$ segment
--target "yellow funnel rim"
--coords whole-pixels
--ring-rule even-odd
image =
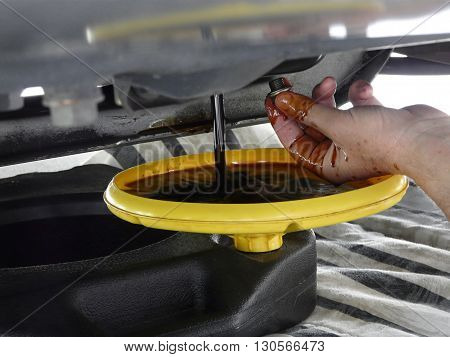
[[[399,202],[406,192],[408,185],[407,177],[400,175],[385,176],[366,180],[369,186],[338,194],[316,198],[291,201],[249,204],[224,204],[180,202],[158,200],[141,197],[128,193],[121,189],[128,182],[173,170],[182,170],[214,164],[214,154],[210,152],[200,154],[181,156],[148,163],[122,171],[114,177],[104,194],[104,199],[110,211],[117,216],[129,222],[159,229],[203,233],[229,234],[234,238],[236,246],[241,245],[241,251],[264,251],[276,249],[282,244],[281,236],[285,233],[330,225],[353,220],[374,214],[390,207]],[[294,162],[287,150],[275,148],[267,149],[233,150],[225,152],[227,163],[246,163],[269,162],[282,164]],[[266,235],[271,243],[266,247],[262,242],[261,235]],[[251,237],[256,237],[253,248],[244,248],[253,245],[248,242]]]

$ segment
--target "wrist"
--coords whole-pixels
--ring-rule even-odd
[[[410,123],[409,128],[403,136],[401,136],[398,142],[399,146],[398,153],[394,155],[395,159],[399,164],[392,167],[399,173],[403,173],[417,180],[422,177],[434,177],[443,175],[449,170],[444,170],[450,158],[450,117],[429,119],[417,118]]]
[[[424,119],[420,119],[420,123],[414,126],[410,131],[415,134],[405,138],[402,148],[399,160],[402,169],[399,173],[405,174],[413,179],[435,202],[450,219],[450,187],[448,184],[450,181],[450,172],[448,163],[450,158],[450,117],[440,117],[442,118]]]

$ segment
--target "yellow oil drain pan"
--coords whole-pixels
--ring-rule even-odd
[[[315,198],[279,202],[239,204],[201,203],[167,201],[140,197],[126,192],[127,184],[156,175],[160,175],[171,171],[192,169],[207,165],[214,165],[214,155],[211,151],[199,154],[176,157],[147,163],[122,171],[113,178],[104,194],[104,200],[112,213],[125,221],[157,229],[191,232],[225,234],[233,238],[236,249],[246,252],[266,252],[280,248],[283,243],[282,236],[286,233],[320,227],[353,220],[377,213],[390,207],[399,202],[406,192],[408,185],[407,177],[400,175],[392,175],[373,178],[363,181],[346,183],[356,189],[346,192]],[[249,164],[260,163],[285,164],[295,162],[285,149],[271,148],[267,149],[231,150],[226,152],[226,160],[228,164]]]

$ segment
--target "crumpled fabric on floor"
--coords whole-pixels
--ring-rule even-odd
[[[284,332],[289,335],[302,336],[450,336],[450,225],[443,214],[418,186],[412,183],[404,199],[397,205],[381,213],[351,222],[316,229],[318,257],[318,296],[317,307],[311,316],[302,323]]]

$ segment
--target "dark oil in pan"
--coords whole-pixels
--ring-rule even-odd
[[[217,184],[214,166],[207,166],[181,171],[174,171],[159,175],[151,176],[147,178],[129,183],[123,189],[129,193],[147,198],[170,201],[204,203],[226,203],[233,204],[277,202],[313,198],[336,194],[352,189],[346,185],[336,186],[323,180],[296,164],[282,164],[259,163],[248,165],[228,165],[225,189],[219,188]]]

